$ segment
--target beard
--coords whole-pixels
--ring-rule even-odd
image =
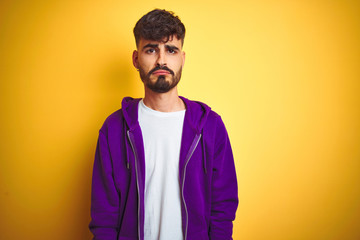
[[[180,80],[182,71],[182,66],[177,73],[166,67],[167,66],[161,67],[158,66],[151,70],[147,73],[140,67],[139,68],[140,77],[146,87],[155,92],[160,93],[165,93],[176,87]],[[165,70],[169,72],[171,76],[167,75],[162,75],[158,76],[155,82],[151,81],[151,74],[158,70]]]

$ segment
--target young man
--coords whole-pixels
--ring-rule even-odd
[[[92,186],[91,220],[89,227],[96,240],[184,240],[227,240],[232,239],[232,224],[238,204],[236,175],[232,152],[227,132],[221,118],[204,103],[192,101],[178,95],[177,89],[185,59],[185,54],[182,50],[185,33],[185,28],[180,19],[171,12],[155,9],[144,16],[138,21],[134,29],[137,48],[133,53],[133,64],[138,70],[145,89],[144,99],[123,98],[122,108],[109,116],[100,129],[94,164]]]

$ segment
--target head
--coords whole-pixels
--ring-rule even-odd
[[[176,87],[181,78],[181,74],[185,59],[185,54],[182,50],[185,34],[185,27],[178,17],[171,12],[165,10],[155,9],[142,17],[136,24],[134,29],[134,33],[137,49],[133,53],[133,64],[138,69],[140,76],[146,87],[155,92],[162,93],[167,92]]]

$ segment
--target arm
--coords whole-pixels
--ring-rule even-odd
[[[216,131],[216,138],[213,169],[211,201],[211,211],[209,235],[211,240],[228,240],[232,239],[232,230],[233,226],[231,222],[235,219],[235,215],[238,204],[238,199],[237,182],[234,161],[230,143],[228,135],[224,125],[220,117],[219,118]]]
[[[94,236],[93,240],[116,240],[118,232],[119,212],[119,194],[115,187],[113,175],[112,163],[106,136],[100,131],[96,151],[93,170],[91,204],[91,217],[92,219],[89,225],[90,230]]]

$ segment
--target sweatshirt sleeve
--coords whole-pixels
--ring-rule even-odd
[[[116,240],[118,235],[119,209],[119,194],[114,184],[112,162],[107,139],[107,138],[100,129],[96,150],[93,171],[92,183],[91,204],[91,221],[88,227],[94,236],[93,240]]]
[[[232,232],[233,226],[232,221],[235,220],[235,215],[238,204],[238,194],[237,181],[234,161],[231,147],[228,135],[225,127],[220,117],[219,116],[216,132],[216,138],[213,169],[211,200],[211,211],[209,235],[211,240],[232,240]]]

